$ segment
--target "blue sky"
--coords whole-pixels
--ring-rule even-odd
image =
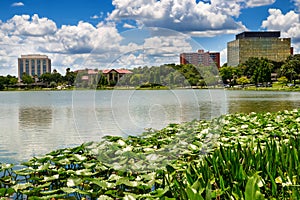
[[[133,67],[143,65],[157,65],[169,62],[179,62],[178,53],[194,51],[198,48],[203,48],[208,51],[220,51],[222,63],[226,62],[226,50],[227,42],[233,40],[236,34],[246,30],[256,31],[261,30],[280,30],[282,37],[291,37],[296,53],[300,52],[300,18],[299,14],[300,0],[182,0],[59,0],[1,0],[0,5],[0,75],[17,74],[17,58],[23,54],[46,54],[51,58],[53,67],[62,73],[70,66],[72,70],[83,68]],[[156,30],[150,29],[146,27],[156,27]]]

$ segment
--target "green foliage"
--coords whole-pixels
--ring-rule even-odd
[[[273,69],[273,65],[272,62],[264,58],[249,58],[244,64],[245,68],[244,69],[244,75],[251,76],[251,78],[252,82],[256,84],[261,83],[271,82],[271,73]]]
[[[220,75],[222,78],[223,83],[227,83],[231,84],[234,80],[234,78],[238,77],[240,73],[240,68],[229,66],[224,66],[220,68]]]
[[[249,178],[246,185],[245,196],[245,200],[254,200],[252,199],[259,200],[264,199],[264,196],[260,191],[258,184],[261,178],[258,174],[254,174],[253,176]]]
[[[32,76],[28,75],[25,73],[21,76],[23,77],[21,78],[23,83],[26,84],[30,84],[34,83],[34,78],[33,80]]]
[[[4,90],[6,86],[7,87],[11,86],[15,84],[16,84],[18,80],[15,76],[7,75],[6,77],[4,76],[0,76],[0,90]]]
[[[296,55],[292,55],[288,57],[286,61],[282,62],[277,62],[269,60],[265,58],[251,57],[244,63],[236,67],[227,66],[227,64],[220,68],[220,75],[224,83],[232,85],[236,84],[242,84],[240,79],[239,83],[236,81],[244,76],[248,78],[250,82],[256,85],[259,83],[270,83],[274,80],[271,79],[271,73],[275,73],[279,76],[283,76],[287,77],[288,81],[290,82],[294,81],[294,85],[300,73],[300,55]]]
[[[14,165],[6,164],[0,164],[0,197],[10,198],[13,194],[16,199],[23,199],[27,197],[31,199],[66,199],[71,198],[80,199],[84,198],[95,199],[203,199],[298,199],[300,195],[299,163],[300,155],[298,148],[300,144],[299,132],[300,124],[300,110],[294,110],[274,113],[231,114],[219,117],[210,121],[196,121],[180,124],[172,124],[161,130],[149,130],[141,135],[124,138],[117,136],[107,136],[100,142],[85,143],[78,147],[61,149],[49,153],[43,156],[35,157],[24,163],[22,168],[14,169]]]
[[[287,85],[288,81],[288,80],[285,76],[281,76],[283,77],[278,78],[279,85],[280,83],[283,87],[283,85]]]
[[[197,86],[201,86],[217,84],[218,82],[215,77],[217,76],[218,72],[214,67],[195,66],[189,64],[185,65],[166,64],[166,65],[147,67],[149,66],[135,68],[131,70],[134,73],[127,75],[123,76],[120,81],[117,85],[120,86],[126,86],[139,87],[142,85],[161,85],[167,87],[178,87]]]
[[[298,55],[291,55],[284,63],[281,67],[280,69],[281,75],[287,77],[290,82],[294,81],[295,84],[295,82],[297,77],[300,72],[300,56]]]
[[[251,83],[250,82],[250,80],[245,76],[243,76],[241,77],[236,80],[238,84],[243,85]]]

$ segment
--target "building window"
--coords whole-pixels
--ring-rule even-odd
[[[36,74],[35,69],[35,62],[32,58],[31,61],[31,75],[34,76]]]
[[[37,61],[37,72],[38,78],[41,74],[41,61],[39,58]]]
[[[44,59],[42,60],[43,64],[43,73],[47,72],[46,60]]]
[[[25,61],[25,73],[29,75],[29,61],[27,58]]]
[[[20,76],[21,78],[24,72],[23,67],[23,61],[24,60],[20,59],[20,74],[19,72]]]

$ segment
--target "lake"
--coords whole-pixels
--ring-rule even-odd
[[[129,135],[138,135],[148,128],[160,129],[171,123],[177,123],[199,119],[210,119],[228,113],[244,112],[277,111],[287,109],[300,108],[300,93],[296,92],[247,91],[203,90],[108,90],[94,91],[74,90],[72,91],[54,91],[0,92],[0,162],[19,163],[32,157],[49,152],[55,149],[74,146],[89,141],[98,141],[105,135],[120,135],[125,137]]]

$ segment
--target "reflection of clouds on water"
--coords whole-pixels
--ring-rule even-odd
[[[114,121],[122,133],[126,135],[139,134],[145,130],[146,128],[161,129],[171,123],[178,123],[195,119],[199,119],[199,108],[196,96],[191,89],[187,96],[184,90],[151,90],[147,91],[135,90],[130,91],[114,90],[112,93],[111,103],[112,101],[112,109]],[[183,104],[188,104],[194,108],[189,112],[184,108]]]

